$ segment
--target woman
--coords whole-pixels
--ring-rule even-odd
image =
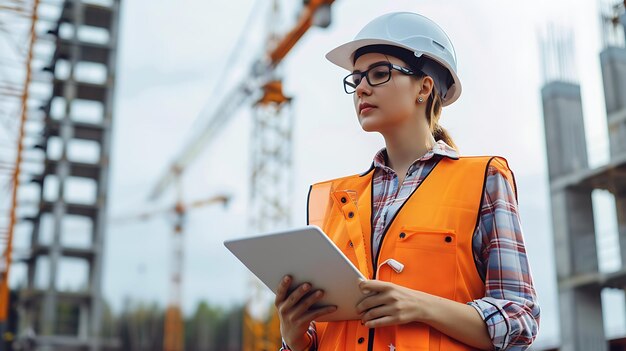
[[[352,72],[343,80],[346,92],[352,94],[358,119],[364,131],[381,133],[386,146],[376,154],[371,168],[364,173],[319,183],[311,187],[308,204],[308,222],[321,227],[369,280],[360,283],[365,298],[356,306],[362,320],[322,323],[315,320],[334,311],[334,306],[309,310],[324,294],[309,284],[303,284],[288,294],[292,278],[288,276],[279,285],[275,303],[278,308],[285,350],[399,350],[524,350],[535,340],[539,324],[539,312],[519,220],[515,180],[503,157],[460,157],[450,136],[438,123],[442,108],[454,102],[462,91],[456,71],[456,57],[452,44],[443,30],[429,19],[414,13],[392,13],[381,16],[365,26],[352,42],[340,46],[325,55],[330,61]]]

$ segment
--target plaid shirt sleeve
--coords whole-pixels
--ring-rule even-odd
[[[474,234],[473,249],[478,270],[485,282],[486,289],[485,297],[469,302],[480,314],[485,322],[495,350],[526,350],[535,339],[539,328],[540,310],[537,300],[523,238],[516,197],[512,186],[495,167],[490,167],[488,173],[478,227]]]
[[[311,322],[311,323],[308,329],[307,334],[311,337],[312,343],[308,350],[306,351],[317,351],[318,347],[318,342],[317,333],[315,325],[315,322]],[[284,340],[282,342],[282,346],[279,351],[291,351],[291,350]]]

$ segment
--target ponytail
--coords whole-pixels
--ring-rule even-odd
[[[447,130],[445,129],[438,123],[441,116],[442,108],[443,107],[442,100],[438,92],[436,87],[434,86],[430,96],[427,102],[426,108],[427,114],[427,120],[429,124],[430,129],[433,136],[436,141],[441,140],[454,149],[458,151],[458,149]]]

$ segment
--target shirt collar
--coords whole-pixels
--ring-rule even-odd
[[[428,150],[425,154],[414,161],[409,168],[409,172],[411,172],[416,164],[421,161],[425,161],[430,159],[437,155],[444,157],[448,157],[455,160],[459,158],[459,153],[455,149],[448,145],[442,140],[438,140],[434,145],[432,149]],[[381,168],[391,170],[387,164],[387,152],[386,148],[382,148],[382,149],[378,151],[374,157],[373,166],[377,168]]]

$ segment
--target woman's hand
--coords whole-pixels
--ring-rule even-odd
[[[276,295],[275,304],[279,314],[281,335],[292,351],[298,351],[305,350],[311,341],[306,333],[312,321],[322,316],[333,312],[337,309],[336,306],[328,306],[312,310],[308,310],[312,305],[320,300],[323,296],[323,291],[319,290],[309,293],[313,290],[311,284],[307,283],[302,284],[288,295],[288,291],[293,279],[289,276],[285,276],[281,281],[278,287]]]
[[[360,282],[359,286],[361,290],[365,295],[375,292],[376,293],[366,297],[359,302],[357,306],[357,312],[362,315],[361,319],[363,324],[370,328],[403,324],[411,322],[421,321],[425,318],[426,312],[426,301],[428,295],[420,291],[413,290],[393,283],[375,280],[368,280]]]
[[[403,324],[411,322],[420,322],[425,323],[454,339],[475,348],[482,350],[493,350],[493,345],[491,339],[481,315],[471,306],[420,291],[411,289],[391,283],[377,280],[361,281],[359,286],[364,295],[369,295],[360,301],[357,307],[357,311],[362,314],[362,321],[364,325],[370,328]]]

